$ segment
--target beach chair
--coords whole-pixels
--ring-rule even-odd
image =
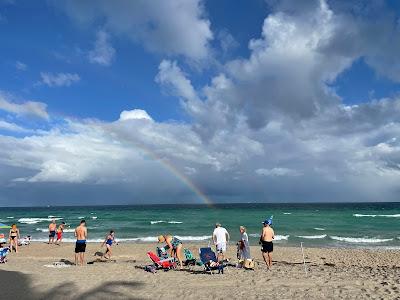
[[[7,261],[7,255],[10,249],[8,248],[10,247],[6,247],[4,248],[0,248],[0,263],[6,263]]]
[[[201,260],[204,266],[206,272],[210,272],[211,276],[213,273],[213,271],[218,270],[218,274],[220,273],[224,274],[224,268],[225,266],[223,264],[218,262],[216,255],[209,246],[206,248],[200,248],[199,251],[200,260]]]
[[[174,258],[160,259],[155,253],[151,252],[147,252],[148,257],[152,260],[157,269],[169,270],[175,268],[176,268],[176,263]]]

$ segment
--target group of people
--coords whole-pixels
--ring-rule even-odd
[[[261,250],[263,258],[268,268],[271,268],[272,264],[273,241],[275,237],[274,231],[271,226],[272,224],[272,219],[270,218],[262,222],[263,226],[260,238]],[[225,254],[227,250],[227,244],[229,243],[230,237],[229,233],[220,223],[216,223],[212,236],[213,243],[216,249],[218,261],[222,261],[226,260]],[[177,237],[169,235],[161,235],[157,237],[159,243],[165,243],[164,249],[168,250],[171,256],[175,257],[178,261],[181,269],[183,266],[183,257],[184,259],[182,241]],[[251,259],[249,240],[245,226],[239,226],[240,235],[240,239],[237,243],[238,249],[238,259],[245,261],[246,260]]]
[[[49,233],[49,237],[48,244],[53,244],[54,242],[56,245],[60,245],[62,241],[63,234],[65,227],[65,222],[62,222],[57,228],[57,225],[55,220],[54,218],[50,224],[49,223],[48,229]],[[57,238],[55,243],[54,241],[54,239],[57,234]]]
[[[272,255],[273,249],[274,231],[271,226],[273,220],[270,218],[262,222],[263,226],[260,238],[261,250],[263,258],[268,268],[272,267]],[[85,265],[85,257],[86,245],[88,233],[85,220],[81,220],[79,226],[75,228],[74,234],[76,238],[75,249],[75,265]],[[230,237],[228,232],[220,223],[216,223],[212,236],[212,240],[215,246],[218,257],[218,261],[224,261]],[[183,262],[184,258],[182,241],[176,237],[169,235],[160,235],[157,242],[166,244],[164,248],[169,251],[171,256],[175,257],[178,261],[181,268],[183,268]],[[237,243],[238,249],[238,258],[242,260],[251,259],[250,250],[249,239],[244,226],[239,226],[240,235],[240,239]],[[48,227],[49,233],[49,239],[48,244],[53,244],[55,236],[58,235],[55,244],[60,245],[65,227],[65,222],[62,222],[58,227],[54,218]],[[110,259],[112,254],[112,246],[115,242],[115,233],[112,229],[106,236],[101,246],[106,246],[106,251],[103,255],[103,258]],[[20,237],[20,231],[14,223],[9,231],[10,248],[18,252],[18,240]]]

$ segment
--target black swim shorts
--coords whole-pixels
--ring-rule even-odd
[[[49,236],[50,237],[55,237],[56,232],[54,231],[50,231]]]
[[[76,242],[75,253],[80,253],[85,252],[86,248],[86,243],[82,242]]]
[[[270,253],[268,252],[273,252],[273,242],[262,241],[262,246],[261,251],[265,253],[265,252]]]

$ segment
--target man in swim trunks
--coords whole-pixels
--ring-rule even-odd
[[[50,223],[48,228],[49,230],[49,239],[48,244],[54,243],[54,237],[55,239],[57,225],[55,219],[53,219],[51,223]]]
[[[78,261],[82,267],[83,266],[85,262],[85,260],[84,256],[86,248],[87,232],[86,224],[85,220],[81,220],[80,224],[75,230],[76,243],[75,250],[75,265],[78,265]]]
[[[57,237],[56,244],[59,245],[62,241],[62,237],[65,226],[65,222],[62,222],[57,229]]]
[[[223,261],[225,258],[224,254],[225,254],[227,246],[227,244],[229,241],[230,237],[228,231],[223,227],[222,227],[220,223],[216,223],[214,231],[212,236],[215,247],[216,245],[216,250],[218,254],[218,261]]]
[[[263,222],[263,227],[260,239],[261,246],[262,244],[261,250],[263,258],[268,268],[271,268],[272,264],[273,241],[274,237],[274,231],[270,226],[272,222],[271,219],[268,219]]]

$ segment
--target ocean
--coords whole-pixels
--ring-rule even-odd
[[[20,208],[0,208],[0,222],[10,225],[15,222],[18,226],[22,236],[31,235],[34,241],[48,241],[47,227],[52,218],[56,219],[58,223],[65,221],[68,226],[64,235],[64,241],[69,242],[74,241],[73,231],[81,219],[86,219],[88,228],[89,242],[102,242],[108,230],[112,229],[116,231],[116,239],[122,242],[155,242],[158,235],[163,234],[172,234],[180,238],[185,242],[195,242],[205,245],[209,243],[215,222],[219,222],[230,232],[232,242],[239,239],[239,225],[245,226],[249,235],[251,244],[256,245],[258,242],[263,220],[273,215],[273,227],[275,231],[277,244],[288,246],[297,246],[302,242],[307,247],[343,247],[400,249],[400,203],[323,203],[312,204],[220,204],[211,206],[201,205],[95,206],[75,207],[42,207]],[[8,231],[0,229],[3,234]]]

